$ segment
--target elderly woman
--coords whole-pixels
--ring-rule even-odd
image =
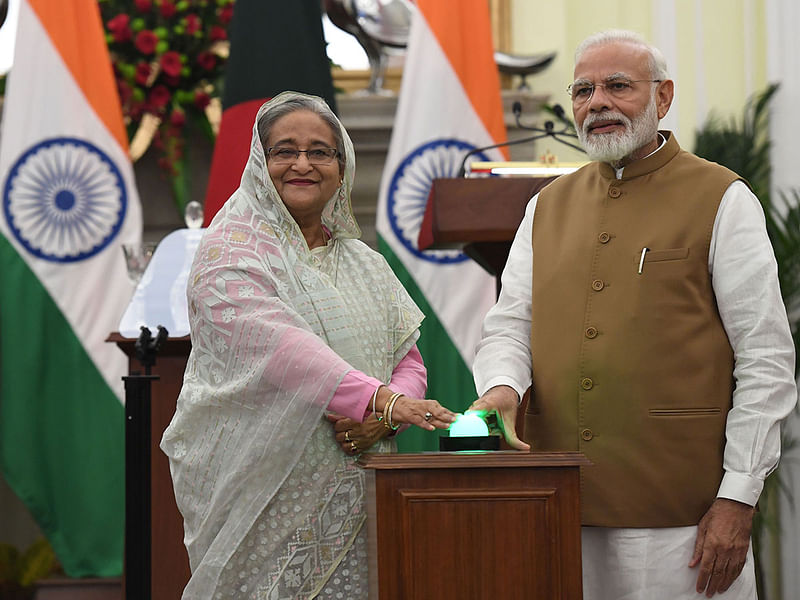
[[[392,450],[391,434],[403,423],[430,429],[448,427],[456,415],[433,400],[425,400],[425,371],[415,345],[423,316],[392,273],[384,259],[357,239],[360,233],[349,204],[354,172],[354,147],[338,119],[321,99],[286,91],[262,106],[257,115],[248,161],[240,185],[211,224],[197,251],[188,289],[192,349],[175,415],[160,445],[169,458],[177,503],[184,517],[185,537],[192,573],[183,598],[367,598],[367,567],[363,472],[351,457],[375,443],[374,451]]]

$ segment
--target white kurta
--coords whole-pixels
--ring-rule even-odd
[[[794,346],[779,288],[774,254],[766,232],[763,210],[747,186],[737,180],[725,192],[716,217],[708,259],[708,265],[721,319],[734,352],[736,386],[727,420],[723,478],[717,496],[755,505],[763,488],[764,479],[776,467],[780,452],[780,424],[794,407],[798,396],[794,378]],[[625,529],[583,528],[584,599],[665,599],[698,598],[694,585],[698,571],[688,569],[696,534],[696,527],[662,529]],[[497,304],[488,312],[473,369],[479,395],[498,385],[508,385],[522,395],[531,382],[530,344],[532,271],[535,267],[531,238],[537,195],[530,202],[513,243],[502,278],[502,290]],[[721,598],[751,599],[756,596],[751,552],[742,575]]]

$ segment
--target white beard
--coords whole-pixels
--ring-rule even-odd
[[[643,111],[632,120],[621,113],[610,111],[589,114],[578,131],[579,140],[591,160],[615,164],[620,162],[652,141],[656,136],[659,122],[656,103],[655,94],[653,94],[648,104]],[[624,126],[623,131],[617,133],[597,134],[590,134],[588,130],[590,125],[600,120],[619,120]]]

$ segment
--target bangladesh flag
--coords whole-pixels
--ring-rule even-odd
[[[265,101],[283,91],[289,90],[317,95],[324,98],[335,112],[334,92],[323,32],[320,0],[236,0],[229,34],[231,45],[230,56],[227,63],[223,97],[223,114],[219,133],[215,144],[205,202],[205,220],[207,225],[222,205],[238,187],[248,156],[253,124],[258,109]]]

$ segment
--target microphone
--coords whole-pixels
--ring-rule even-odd
[[[504,142],[487,146],[475,148],[466,153],[463,158],[457,175],[458,178],[464,177],[466,173],[466,162],[469,157],[487,150],[534,141],[552,135],[548,132],[543,130],[530,129],[542,132],[539,134],[524,138]]]
[[[555,124],[550,120],[545,121],[543,128],[523,125],[520,119],[522,112],[522,105],[520,101],[516,101],[511,105],[517,127],[522,130],[537,132],[533,136],[473,149],[466,153],[462,160],[457,177],[464,177],[466,172],[466,162],[469,157],[484,151],[507,146],[530,142],[547,137],[551,137],[557,141],[581,152],[585,152],[583,148],[560,138],[565,137],[577,139],[577,135],[569,131],[572,125],[566,117],[564,109],[559,104],[555,104],[550,108],[554,114],[564,125],[561,130],[555,130]]]

